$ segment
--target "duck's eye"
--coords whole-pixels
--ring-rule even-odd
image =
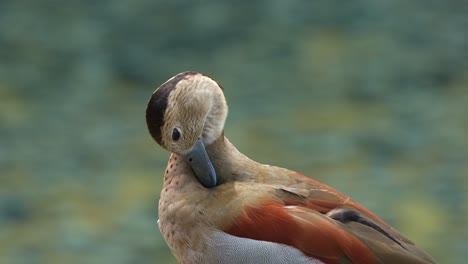
[[[179,129],[180,128],[174,128],[172,132],[172,140],[176,141],[181,137],[181,133]]]

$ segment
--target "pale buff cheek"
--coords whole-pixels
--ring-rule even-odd
[[[224,128],[224,122],[227,116],[227,106],[222,91],[216,82],[205,76],[198,76],[200,77],[183,80],[178,83],[176,88],[169,96],[167,110],[164,117],[165,121],[162,133],[163,137],[164,147],[170,151],[178,153],[184,153],[190,149],[198,138],[202,135],[205,144],[210,144],[220,136]],[[172,131],[176,126],[182,129],[182,139],[176,142],[172,142]]]

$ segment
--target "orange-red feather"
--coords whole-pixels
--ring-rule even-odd
[[[300,250],[306,255],[319,259],[327,263],[338,263],[343,259],[347,258],[354,263],[375,263],[375,258],[372,252],[359,240],[341,228],[326,216],[306,208],[302,209],[296,206],[286,206],[279,202],[271,200],[272,201],[265,201],[260,207],[245,207],[245,213],[236,219],[233,224],[225,231],[231,235],[258,240],[274,242],[292,246]]]

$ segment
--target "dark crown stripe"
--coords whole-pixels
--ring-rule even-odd
[[[147,106],[146,113],[146,120],[148,129],[152,137],[161,145],[162,143],[162,137],[161,130],[164,124],[164,116],[168,103],[168,98],[170,94],[175,88],[177,84],[188,76],[200,74],[199,73],[190,71],[180,73],[170,80],[163,84],[154,92],[149,101]]]

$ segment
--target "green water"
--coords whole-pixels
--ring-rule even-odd
[[[30,2],[4,1],[0,4],[0,263],[175,263],[156,226],[158,200],[164,168],[169,154],[154,143],[147,132],[144,115],[147,100],[157,86],[178,72],[195,69],[215,78],[224,88],[230,109],[225,134],[244,153],[255,160],[299,171],[334,187],[355,199],[387,221],[442,263],[464,263],[468,256],[468,82],[468,2],[384,1],[345,2],[339,1],[237,1],[235,5],[213,0],[195,4],[182,1],[69,1],[65,4],[53,1]]]

